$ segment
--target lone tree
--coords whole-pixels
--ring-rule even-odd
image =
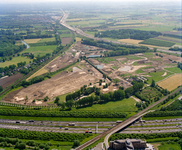
[[[114,85],[119,85],[117,84],[121,81],[120,80],[116,78],[117,79],[115,79],[112,81],[116,84]]]
[[[3,91],[3,87],[1,85],[0,88],[0,92]]]
[[[152,79],[151,87],[155,87],[155,81]]]

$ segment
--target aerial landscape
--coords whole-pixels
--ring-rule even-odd
[[[63,1],[59,0],[47,1],[31,1],[13,0],[9,1],[1,0],[0,5],[0,150],[7,150],[19,149],[36,150],[125,150],[182,150],[182,144],[182,30],[181,1],[149,1],[139,0],[127,1],[123,0],[119,1],[91,1],[81,0]]]

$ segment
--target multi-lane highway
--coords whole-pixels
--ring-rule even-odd
[[[110,129],[109,130],[102,133],[96,137],[95,137],[89,141],[76,148],[76,150],[80,150],[86,147],[100,139],[100,138],[105,137],[104,142],[107,150],[109,147],[108,140],[111,135],[119,131],[120,131],[136,121],[137,120],[150,109],[158,104],[162,102],[166,99],[167,99],[167,97],[181,90],[182,90],[182,87],[178,89],[173,92],[167,96],[163,98],[155,103],[151,105],[145,109],[143,110],[131,117],[119,124]]]

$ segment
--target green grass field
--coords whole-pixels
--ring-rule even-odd
[[[182,73],[182,70],[180,68],[176,67],[171,67],[173,68],[166,68],[164,69],[175,73]]]
[[[105,58],[96,58],[97,60],[101,62],[106,64],[113,61],[116,61],[116,59],[107,57]]]
[[[157,82],[173,74],[174,73],[167,72],[167,75],[165,76],[161,76],[166,72],[164,71],[159,71],[155,72],[151,72],[144,75],[149,75],[152,77],[145,77],[149,80],[147,81],[150,85],[152,83],[152,79],[156,82]]]
[[[35,57],[39,55],[42,56],[46,54],[47,53],[52,53],[57,47],[57,45],[53,45],[49,46],[43,46],[31,47],[28,49],[27,49],[21,53],[32,53],[36,56]]]
[[[179,144],[177,143],[173,144],[169,144],[165,143],[164,145],[160,145],[158,148],[160,149],[158,150],[181,150],[181,148]]]
[[[13,57],[12,60],[3,62],[4,63],[0,63],[0,67],[3,67],[15,64],[16,66],[17,64],[17,63],[26,61],[26,63],[28,63],[33,60],[26,57],[17,56],[19,57],[17,57]]]
[[[120,101],[110,102],[103,104],[95,104],[89,107],[79,109],[79,110],[90,111],[98,110],[103,111],[105,110],[110,111],[117,111],[130,112],[137,111],[137,107],[135,107],[135,105],[136,101],[131,98],[127,98],[129,99],[124,99]]]
[[[136,60],[143,59],[142,57],[134,56],[127,56],[125,57],[132,60]]]
[[[61,39],[62,38],[67,37],[72,37],[72,35],[70,31],[67,35],[66,33],[60,34]]]

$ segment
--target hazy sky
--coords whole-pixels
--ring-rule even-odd
[[[0,3],[10,3],[8,4],[17,3],[32,3],[47,2],[58,2],[67,1],[65,2],[72,1],[85,1],[83,2],[92,1],[90,2],[97,1],[95,2],[100,1],[107,1],[112,2],[109,0],[0,0]],[[151,1],[157,1],[155,2],[159,1],[162,1],[167,2],[165,1],[171,2],[175,2],[173,1],[180,2],[182,1],[180,0],[113,0],[111,1],[124,2],[128,2],[128,1],[132,2],[136,2],[140,1],[144,2]]]

